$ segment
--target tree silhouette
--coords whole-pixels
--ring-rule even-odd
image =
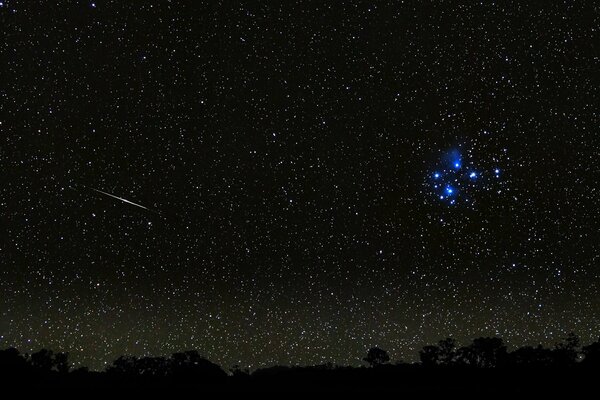
[[[137,362],[137,357],[133,356],[121,356],[114,360],[112,365],[108,366],[106,370],[107,373],[113,375],[128,376],[132,376],[137,374],[136,364]]]
[[[62,374],[67,374],[70,370],[70,365],[68,361],[69,353],[65,352],[59,352],[54,355],[54,359],[53,361],[54,367],[56,371]]]
[[[517,349],[508,355],[508,363],[513,366],[533,368],[545,368],[553,366],[555,362],[552,349],[544,348],[541,344],[536,347],[526,346]]]
[[[170,370],[172,375],[178,379],[191,380],[200,378],[209,380],[212,379],[222,379],[227,375],[219,366],[205,359],[196,351],[187,351],[180,353],[174,353],[170,359]]]
[[[26,357],[23,356],[17,349],[13,348],[8,348],[8,349],[0,351],[0,376],[3,377],[12,376],[16,376],[28,373],[31,369],[31,365],[27,361]]]
[[[450,365],[454,360],[456,356],[456,340],[452,338],[447,338],[438,342],[439,347],[441,351],[440,354],[440,360],[441,364],[446,365]]]
[[[593,366],[600,367],[600,338],[598,341],[594,342],[589,345],[583,347],[581,352],[583,356],[582,364],[586,366]]]
[[[389,362],[390,358],[386,350],[376,347],[372,347],[374,348],[369,349],[367,355],[363,360],[370,364],[371,367],[379,366]]]
[[[507,351],[501,338],[494,338],[486,337],[474,339],[471,345],[460,348],[457,352],[457,359],[458,363],[469,366],[481,368],[491,368],[499,366],[507,360]]]
[[[427,345],[422,348],[419,352],[420,361],[422,365],[426,367],[430,367],[435,366],[439,364],[441,349],[436,345]]]
[[[99,387],[103,386],[126,387],[162,387],[191,386],[208,391],[275,390],[358,388],[383,389],[398,388],[398,381],[403,379],[407,390],[419,390],[431,383],[439,386],[440,394],[448,394],[461,379],[468,389],[490,387],[509,390],[522,388],[539,392],[542,378],[552,382],[551,390],[560,385],[567,389],[566,382],[572,382],[568,390],[579,387],[591,388],[600,365],[600,341],[581,347],[578,336],[571,334],[552,348],[525,346],[508,353],[502,339],[486,337],[474,339],[471,344],[457,349],[455,340],[451,338],[442,339],[435,345],[424,346],[419,353],[422,366],[439,368],[423,368],[416,364],[398,363],[390,366],[388,353],[377,346],[369,349],[364,359],[372,368],[341,367],[328,364],[301,367],[275,366],[250,372],[234,365],[229,376],[217,365],[205,359],[196,351],[176,352],[169,357],[150,357],[120,356],[103,372],[96,372],[81,368],[71,371],[68,353],[56,353],[46,348],[27,356],[12,348],[0,351],[0,380],[47,386]]]
[[[168,372],[168,368],[167,361],[164,357],[144,357],[137,360],[135,364],[136,372],[139,375],[146,377],[163,377],[167,376]]]
[[[571,332],[563,342],[557,344],[553,352],[554,357],[556,365],[565,367],[569,366],[573,366],[577,362],[579,354],[580,341],[578,336]]]
[[[456,355],[456,341],[452,338],[447,338],[438,342],[438,345],[431,345],[425,346],[419,352],[421,363],[425,366],[446,365],[450,365],[454,362]]]
[[[242,369],[240,366],[236,364],[231,367],[230,371],[233,377],[240,378],[244,378],[249,377],[250,373],[249,369]]]
[[[61,374],[67,374],[70,369],[68,358],[69,354],[60,352],[56,353],[50,350],[42,349],[31,355],[28,361],[33,368],[39,372],[48,373],[53,372],[57,372]]]
[[[42,349],[37,352],[31,354],[30,361],[31,365],[36,369],[40,371],[48,372],[52,370],[53,364],[53,351],[45,349]]]

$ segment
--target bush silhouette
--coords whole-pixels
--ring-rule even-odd
[[[532,368],[547,368],[554,365],[554,357],[551,349],[544,348],[544,347],[540,345],[536,347],[527,346],[517,349],[508,355],[508,365],[513,366]]]
[[[600,338],[599,340],[589,345],[583,347],[581,352],[583,356],[582,365],[588,367],[595,366],[600,367]]]
[[[573,366],[577,362],[579,354],[580,341],[578,336],[571,332],[564,341],[557,344],[553,352],[555,364],[563,366]]]
[[[386,351],[377,347],[372,347],[374,348],[369,349],[367,355],[363,360],[370,364],[371,367],[379,366],[389,362],[390,358]]]
[[[456,351],[456,341],[451,338],[447,338],[438,342],[438,345],[432,345],[424,346],[422,350],[419,351],[420,362],[427,367],[441,365],[451,365],[455,360],[457,354]]]
[[[507,350],[503,343],[502,339],[486,337],[487,338],[477,338],[468,346],[460,348],[457,352],[457,362],[463,365],[480,368],[491,368],[499,366],[507,359]]]
[[[50,372],[58,372],[64,374],[69,372],[70,368],[68,360],[68,353],[54,353],[52,350],[42,349],[31,355],[29,361],[33,368],[41,372],[49,373]]]

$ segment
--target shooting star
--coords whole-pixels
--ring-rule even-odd
[[[121,201],[128,204],[141,208],[150,212],[152,212],[160,215],[160,212],[156,210],[153,210],[140,204],[131,201],[126,199],[101,190],[89,187],[89,189],[90,189],[101,194],[108,196]]]

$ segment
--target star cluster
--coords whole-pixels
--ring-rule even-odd
[[[421,346],[451,335],[463,344],[478,336],[502,336],[510,346],[542,343],[550,346],[573,330],[586,342],[597,340],[600,323],[599,157],[598,8],[595,1],[522,2],[346,1],[227,2],[223,1],[50,1],[2,0],[0,7],[2,74],[0,89],[0,347],[14,346],[27,353],[43,347],[69,352],[74,363],[98,370],[121,354],[162,355],[191,348],[227,368],[234,364],[251,368],[276,364],[360,364],[367,348],[380,345],[395,359],[411,360]]]
[[[496,192],[500,196],[504,182],[501,178],[501,172],[500,168],[496,167],[486,171],[481,170],[469,160],[464,160],[460,152],[456,150],[452,150],[445,155],[435,171],[430,173],[427,179],[427,185],[432,189],[432,195],[448,205],[464,204],[471,207],[475,207],[477,203],[478,191]]]

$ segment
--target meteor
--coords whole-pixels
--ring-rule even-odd
[[[137,203],[131,201],[126,199],[98,189],[92,188],[88,188],[96,192],[115,199],[119,200],[123,202],[143,209],[152,212],[159,214],[161,213],[157,211],[156,211]]]

